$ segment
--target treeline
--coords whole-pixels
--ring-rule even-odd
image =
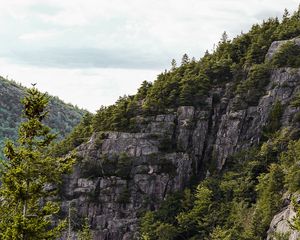
[[[22,120],[22,106],[20,100],[20,98],[24,97],[26,90],[26,88],[17,83],[13,81],[8,81],[7,79],[0,77],[0,145],[0,149],[3,148],[5,140],[8,139],[16,140],[18,133],[18,127]],[[56,97],[50,97],[49,104],[47,108],[49,114],[45,120],[46,125],[50,126],[52,128],[53,132],[58,134],[58,138],[61,139],[68,135],[72,130],[80,121],[82,117],[86,112],[86,111],[65,103],[60,100]],[[2,150],[1,150],[0,156],[2,158]]]
[[[141,222],[141,232],[144,239],[158,239],[162,240],[181,239],[234,240],[257,240],[266,239],[269,226],[273,217],[286,203],[282,195],[288,191],[292,193],[300,190],[300,172],[298,168],[298,163],[300,155],[300,140],[294,140],[296,134],[289,128],[275,133],[267,142],[258,147],[243,151],[231,157],[222,173],[213,174],[192,189],[187,189],[182,193],[173,194],[169,196],[158,211],[146,213]],[[299,211],[292,225],[294,229],[300,230],[300,207],[294,204]],[[272,236],[276,239],[288,239],[288,233],[279,237]]]
[[[185,105],[190,105],[205,108],[206,104],[205,100],[212,88],[223,87],[229,82],[233,84],[232,92],[234,96],[238,96],[239,101],[235,103],[235,109],[243,109],[250,105],[256,105],[259,99],[264,93],[264,88],[268,83],[271,70],[275,67],[299,67],[299,48],[291,41],[283,45],[280,50],[272,59],[272,61],[266,61],[265,56],[272,42],[280,40],[288,40],[300,36],[300,9],[299,9],[291,15],[285,10],[282,20],[275,18],[270,18],[262,23],[253,25],[251,29],[248,33],[243,33],[231,40],[228,39],[226,32],[224,32],[221,39],[212,53],[206,51],[205,55],[199,60],[190,59],[185,53],[179,66],[174,59],[171,63],[171,69],[159,74],[156,80],[152,83],[144,81],[135,95],[120,97],[118,101],[113,105],[105,107],[103,105],[94,116],[88,115],[60,145],[60,147],[55,149],[56,154],[64,154],[73,149],[84,141],[95,131],[136,131],[136,116],[144,116],[155,115],[161,113],[173,112],[178,106]]]
[[[222,172],[217,173],[212,171],[210,176],[192,188],[188,188],[182,193],[176,193],[169,196],[162,204],[159,210],[146,212],[141,221],[141,229],[142,239],[149,240],[155,239],[164,240],[191,239],[224,240],[259,240],[266,239],[269,226],[274,215],[291,201],[296,210],[297,214],[291,223],[291,228],[300,231],[300,208],[294,196],[292,199],[284,198],[285,193],[297,193],[300,189],[300,178],[299,163],[300,151],[299,128],[299,113],[293,120],[293,126],[280,130],[280,121],[283,110],[281,103],[277,101],[274,105],[269,117],[268,123],[263,130],[263,143],[259,146],[237,153],[228,160]],[[214,57],[216,62],[225,52],[232,63],[230,67],[233,76],[231,80],[235,85],[234,94],[242,96],[237,108],[243,108],[250,105],[255,105],[264,88],[268,82],[270,72],[273,68],[284,67],[300,68],[300,48],[293,40],[285,42],[269,61],[264,59],[271,42],[278,40],[286,40],[300,36],[300,9],[291,16],[285,11],[282,22],[277,19],[270,19],[259,25],[254,25],[249,33],[241,35],[230,42],[224,42],[219,45],[215,52],[207,56]],[[289,239],[289,232],[285,233],[273,233],[272,239],[280,240]],[[299,96],[290,104],[294,107],[300,107]],[[219,78],[216,84],[221,84],[223,78]]]

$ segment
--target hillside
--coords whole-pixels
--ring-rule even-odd
[[[18,126],[21,121],[22,109],[21,98],[23,98],[26,90],[27,89],[12,81],[8,81],[8,80],[0,76],[0,148],[2,149],[5,139],[8,138],[13,140],[17,139],[18,130]],[[50,97],[48,109],[49,113],[50,113],[45,122],[48,126],[52,128],[55,133],[58,133],[58,138],[61,139],[71,132],[74,126],[78,124],[86,111],[65,103],[56,97]]]
[[[300,175],[299,167],[300,149],[300,9],[291,15],[285,12],[281,20],[271,18],[260,24],[254,24],[250,31],[229,41],[225,32],[213,53],[208,52],[199,60],[184,55],[179,66],[173,60],[171,69],[161,73],[153,83],[143,82],[136,95],[122,97],[113,106],[101,107],[95,116],[87,116],[54,150],[53,154],[62,155],[76,148],[78,157],[74,172],[65,178],[60,190],[64,216],[70,215],[74,239],[87,217],[95,239],[109,239],[120,240],[132,239],[157,240],[184,239],[237,240],[286,239],[295,240],[299,238],[300,224],[300,209],[299,205]]]
[[[64,210],[67,215],[68,206],[72,206],[73,231],[80,229],[84,218],[88,217],[95,239],[189,239],[297,239],[300,219],[298,214],[297,195],[300,177],[298,167],[300,153],[299,149],[300,63],[300,9],[290,17],[286,11],[282,20],[269,19],[261,24],[254,25],[250,31],[231,40],[224,33],[215,51],[207,54],[198,61],[184,55],[179,67],[173,60],[171,69],[160,74],[154,83],[143,82],[136,95],[120,98],[114,105],[101,108],[94,117],[86,118],[56,149],[55,154],[64,154],[77,147],[78,161],[73,174],[65,179],[61,190]],[[83,144],[75,139],[88,139]],[[290,227],[289,222],[293,222],[294,228]]]

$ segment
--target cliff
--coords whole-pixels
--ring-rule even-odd
[[[208,176],[213,172],[222,172],[228,159],[235,154],[262,143],[264,136],[264,130],[270,123],[270,116],[276,103],[280,102],[283,110],[279,120],[281,127],[294,127],[298,129],[299,125],[295,119],[300,109],[291,104],[300,91],[300,68],[280,67],[272,70],[262,94],[258,97],[257,104],[245,104],[244,94],[234,94],[234,83],[228,83],[222,87],[213,87],[209,92],[202,107],[188,106],[181,106],[166,114],[161,114],[154,116],[136,116],[135,121],[136,133],[105,131],[94,133],[89,141],[79,146],[77,152],[79,160],[72,175],[66,177],[61,191],[63,196],[63,207],[65,215],[73,208],[72,218],[77,219],[74,229],[84,217],[88,217],[95,239],[124,239],[139,239],[138,229],[139,219],[145,210],[157,210],[162,202],[169,194],[181,191],[190,185],[193,177],[200,181]],[[276,231],[273,226],[278,225],[279,218],[292,218],[285,212],[290,211],[290,207],[286,207],[283,211],[274,217],[269,232]],[[278,50],[282,42],[276,42],[271,45],[267,55],[269,61]],[[278,227],[279,231],[285,231],[290,228],[285,223],[285,228]],[[295,43],[300,43],[298,38]]]

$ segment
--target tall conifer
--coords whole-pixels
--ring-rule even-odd
[[[60,212],[60,205],[55,199],[57,192],[56,186],[60,182],[62,175],[70,170],[74,161],[71,156],[63,158],[52,158],[47,152],[49,145],[55,137],[49,128],[41,123],[47,115],[46,107],[48,103],[48,97],[34,87],[28,90],[27,94],[22,101],[24,107],[23,116],[25,121],[20,125],[18,143],[8,141],[5,146],[4,151],[7,160],[1,162],[0,210],[0,240],[29,240],[54,239],[58,237],[65,224],[64,220],[58,221],[54,221],[54,216]]]

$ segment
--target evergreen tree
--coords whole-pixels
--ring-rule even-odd
[[[287,9],[285,7],[284,12],[282,19],[283,17],[283,21],[286,21],[288,18],[290,14],[289,13]]]
[[[135,96],[135,100],[141,100],[145,99],[149,90],[152,86],[152,83],[145,80],[146,81],[143,81],[139,89],[138,90],[137,94]]]
[[[182,64],[183,65],[187,65],[190,61],[190,60],[187,54],[185,53],[182,57],[181,65]]]
[[[78,240],[91,240],[93,239],[89,224],[88,223],[88,219],[85,219],[85,220],[82,230],[78,232]]]
[[[176,69],[177,65],[176,60],[174,59],[172,59],[171,64],[171,70],[175,71],[174,70]]]
[[[226,31],[224,31],[221,38],[221,43],[226,43],[228,40],[228,35]]]
[[[44,94],[40,93],[36,88],[30,88],[22,101],[25,108],[23,112],[23,116],[26,120],[21,125],[19,129],[19,137],[17,143],[7,142],[4,149],[5,156],[9,161],[2,161],[0,165],[1,172],[0,203],[0,240],[27,240],[54,239],[59,236],[65,224],[64,220],[58,221],[54,221],[53,217],[60,212],[60,208],[59,203],[54,199],[57,192],[56,186],[60,181],[62,175],[70,170],[74,161],[71,156],[63,158],[52,158],[47,154],[48,146],[55,137],[49,128],[41,123],[47,115],[46,107],[48,103],[48,97]]]

